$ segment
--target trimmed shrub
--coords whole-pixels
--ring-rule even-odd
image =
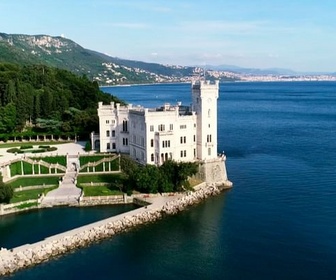
[[[31,153],[42,153],[46,151],[45,149],[35,149],[37,150],[32,150]]]
[[[28,149],[32,149],[34,147],[31,145],[21,145],[20,148],[22,150]]]
[[[9,153],[19,153],[20,151],[20,149],[18,148],[11,148],[6,151]]]

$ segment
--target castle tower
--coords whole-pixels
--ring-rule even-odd
[[[193,109],[196,113],[197,117],[197,158],[202,160],[217,159],[217,101],[219,94],[219,80],[212,83],[209,81],[197,81],[192,83],[192,105]]]

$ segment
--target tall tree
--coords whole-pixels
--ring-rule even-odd
[[[11,199],[12,198],[14,193],[13,189],[10,185],[6,185],[3,183],[3,179],[1,175],[0,176],[0,203],[9,203]]]
[[[9,80],[8,83],[6,92],[4,100],[4,105],[5,105],[11,102],[16,102],[16,88],[15,84],[13,80]]]

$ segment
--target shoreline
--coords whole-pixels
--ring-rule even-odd
[[[221,81],[222,84],[231,83],[307,83],[322,82],[320,83],[329,82],[336,82],[336,77],[335,79],[317,80],[311,79],[313,80],[303,80],[305,79],[299,80],[288,80],[284,79],[278,80],[243,80],[225,81]],[[170,85],[177,84],[175,85],[182,84],[190,84],[190,82],[167,82],[165,83],[149,83],[129,84],[109,85],[103,85],[99,86],[99,88],[103,88],[122,87],[142,86],[159,85]]]
[[[233,186],[229,180],[220,185],[209,185],[196,187],[195,191],[173,196],[161,196],[154,198],[147,198],[142,200],[145,204],[150,203],[146,206],[127,212],[84,226],[59,234],[46,238],[39,242],[32,244],[28,244],[9,250],[1,248],[0,253],[0,276],[8,275],[22,269],[30,267],[49,260],[57,256],[60,256],[75,249],[83,248],[93,243],[103,240],[141,225],[154,222],[165,217],[167,215],[174,215],[192,205],[197,204],[208,197],[220,194],[224,190],[229,189]]]
[[[182,84],[190,84],[190,82],[167,82],[163,83],[143,83],[127,84],[109,85],[103,85],[98,87],[101,88],[118,87],[124,87],[139,86],[143,86],[160,85],[172,85],[177,84],[175,85]]]

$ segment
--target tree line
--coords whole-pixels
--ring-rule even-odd
[[[124,188],[123,191],[126,192],[133,190],[145,193],[152,193],[175,192],[184,191],[190,189],[189,178],[198,172],[198,164],[191,162],[177,162],[172,160],[168,160],[158,167],[157,166],[148,164],[144,166],[138,164],[128,157],[126,156],[122,156],[120,164],[122,170],[126,176],[126,180],[123,184]]]
[[[70,133],[87,136],[90,132],[98,129],[97,105],[99,101],[107,103],[112,101],[124,104],[125,103],[116,97],[100,91],[97,81],[91,81],[85,76],[78,76],[66,70],[39,65],[30,65],[22,66],[14,64],[2,63],[0,65],[0,134],[24,134],[51,133],[55,135],[59,134]]]

